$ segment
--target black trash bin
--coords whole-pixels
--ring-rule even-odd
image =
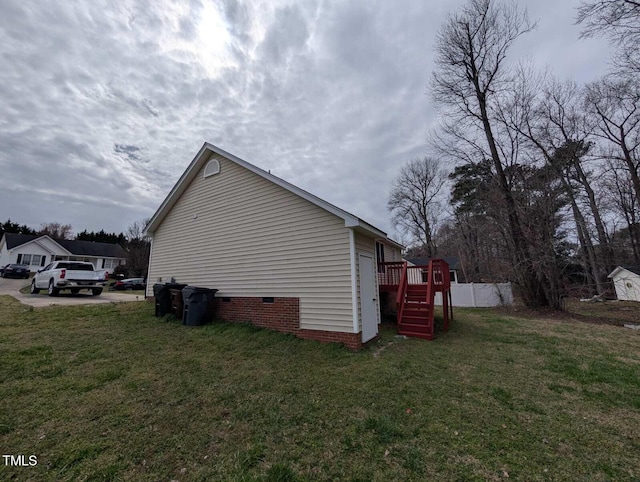
[[[155,300],[155,316],[161,317],[171,313],[171,298],[170,289],[183,289],[187,284],[172,283],[158,284],[153,285],[154,296]]]
[[[211,321],[213,317],[213,301],[215,293],[219,290],[192,286],[187,286],[182,289],[182,295],[184,304],[182,321],[184,325],[193,326],[199,326]]]

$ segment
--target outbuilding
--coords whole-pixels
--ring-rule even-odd
[[[608,276],[612,281],[615,287],[616,295],[619,300],[636,301],[640,301],[640,265],[629,265],[627,266],[619,266],[611,273]]]

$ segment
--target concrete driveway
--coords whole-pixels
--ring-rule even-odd
[[[29,285],[30,280],[20,279],[10,279],[0,278],[0,295],[9,295],[15,298],[22,303],[34,307],[45,307],[55,305],[70,305],[99,304],[119,302],[144,301],[144,295],[134,295],[126,293],[105,291],[99,296],[92,296],[89,291],[83,291],[77,294],[72,294],[68,292],[64,292],[56,297],[51,297],[42,294],[36,295],[19,293],[19,290]],[[44,293],[43,289],[40,293]]]

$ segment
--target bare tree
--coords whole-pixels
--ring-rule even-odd
[[[631,258],[625,256],[625,247],[626,243],[622,242],[616,248],[618,255],[617,263],[621,264],[626,263],[632,260],[635,263],[640,262],[640,207],[631,181],[624,171],[614,165],[609,161],[607,176],[604,183],[604,187],[608,192],[608,199],[615,210],[624,219],[626,226],[626,233],[631,249]]]
[[[148,223],[149,219],[139,221],[136,221],[129,226],[126,233],[127,241],[126,245],[127,257],[126,265],[131,275],[146,277],[148,272],[148,266],[150,250],[150,239],[144,235],[144,228]]]
[[[556,293],[550,299],[547,289],[551,284],[543,271],[536,272],[536,266],[524,230],[513,189],[513,177],[519,171],[508,167],[516,165],[521,140],[518,134],[508,129],[500,133],[501,125],[495,116],[506,86],[511,82],[511,72],[506,62],[508,52],[515,41],[535,27],[525,12],[520,10],[515,3],[499,3],[493,0],[470,0],[459,12],[449,16],[439,31],[436,40],[436,67],[431,84],[431,92],[434,100],[446,108],[445,115],[451,120],[443,123],[445,136],[479,154],[487,152],[486,158],[490,159],[498,191],[502,199],[506,220],[508,245],[510,250],[512,266],[524,300],[527,305],[546,305],[559,306],[559,297]],[[498,138],[499,133],[504,137],[502,143]]]
[[[590,173],[585,166],[585,157],[593,145],[589,140],[592,129],[581,107],[581,94],[574,82],[559,82],[552,78],[536,78],[531,72],[521,69],[511,94],[510,100],[500,112],[500,119],[510,127],[518,131],[528,140],[530,147],[541,156],[560,181],[572,211],[586,271],[591,273],[598,293],[603,293],[604,287],[602,281],[609,269],[612,258],[609,247],[609,239],[600,210]],[[593,222],[595,226],[599,245],[599,253],[596,252],[590,226]]]
[[[126,237],[128,241],[135,240],[148,240],[149,238],[145,235],[144,231],[146,226],[150,219],[151,218],[147,218],[142,220],[136,221],[129,225],[126,232]]]
[[[621,73],[633,72],[640,75],[640,1],[634,0],[592,0],[583,1],[578,9],[577,23],[582,24],[583,29],[581,33],[581,37],[606,36],[618,49],[614,55],[614,63]]]
[[[47,235],[55,239],[72,239],[73,230],[72,226],[68,224],[64,225],[58,222],[51,222],[49,223],[43,223],[40,227],[38,234],[43,235]]]
[[[640,201],[640,85],[630,79],[615,80],[603,79],[587,85],[585,105],[587,111],[591,113],[597,123],[595,134],[609,143],[615,150],[606,149],[602,156],[625,168],[632,183],[637,200]]]
[[[392,191],[388,203],[388,209],[392,215],[396,226],[403,232],[410,236],[413,242],[425,248],[427,256],[432,258],[437,252],[437,246],[434,237],[434,228],[442,211],[441,194],[447,178],[446,174],[442,168],[439,160],[428,157],[420,159],[414,159],[403,166],[399,175],[394,181]]]

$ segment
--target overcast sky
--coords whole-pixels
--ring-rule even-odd
[[[0,218],[36,227],[50,220],[72,225],[76,231],[89,230],[124,231],[131,222],[151,216],[202,145],[206,141],[295,184],[395,235],[385,206],[392,182],[402,164],[427,152],[426,136],[436,121],[434,106],[426,91],[433,65],[433,44],[436,32],[448,12],[464,2],[451,0],[315,1],[194,0],[187,2],[163,1],[42,1],[1,0],[0,15]],[[580,40],[574,21],[578,0],[519,0],[539,22],[537,30],[520,40],[512,58],[526,57],[560,77],[586,82],[604,73],[609,49],[603,41]]]

